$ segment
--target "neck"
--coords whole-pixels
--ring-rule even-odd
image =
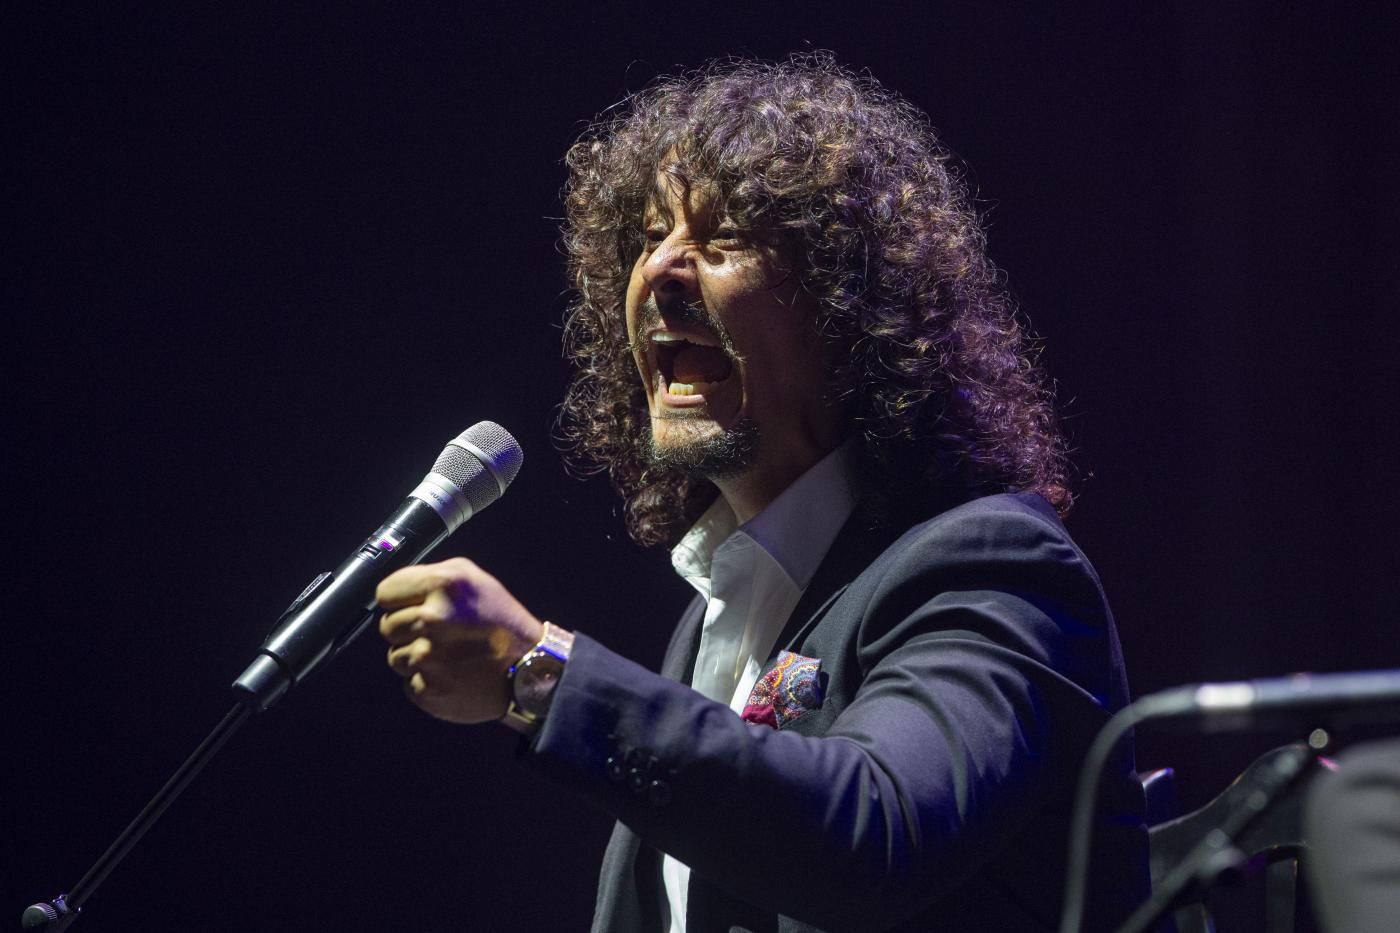
[[[739,524],[747,522],[757,515],[803,474],[839,445],[839,437],[821,445],[807,447],[795,455],[790,451],[783,456],[770,458],[737,475],[713,480],[715,485],[734,513]]]

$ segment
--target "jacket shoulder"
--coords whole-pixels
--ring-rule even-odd
[[[1074,542],[1052,506],[1035,493],[1007,493],[988,496],[969,501],[917,522],[886,548],[871,566],[872,571],[888,571],[911,562],[974,566],[1023,561],[1075,565],[1099,583],[1087,559]]]

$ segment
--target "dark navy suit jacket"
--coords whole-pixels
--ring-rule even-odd
[[[980,932],[1054,930],[1060,912],[1071,794],[1085,750],[1107,718],[1128,701],[1117,635],[1097,576],[1047,503],[1033,494],[990,496],[955,507],[902,532],[873,530],[862,508],[845,525],[779,637],[770,666],[782,649],[822,661],[823,704],[776,729],[748,722],[684,686],[697,651],[703,604],[696,600],[677,627],[660,676],[626,660],[580,634],[544,727],[521,751],[524,765],[606,809],[620,820],[604,859],[594,930],[657,933],[666,929],[659,854],[667,851],[691,867],[687,931],[939,930]],[[1109,928],[1147,894],[1147,876],[1141,793],[1127,747],[1107,775],[1096,820],[1089,929]]]

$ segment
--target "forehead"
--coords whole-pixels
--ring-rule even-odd
[[[714,185],[706,181],[694,179],[685,169],[674,162],[662,164],[655,172],[651,187],[647,193],[643,209],[644,218],[704,215],[714,210],[717,200],[717,192]]]

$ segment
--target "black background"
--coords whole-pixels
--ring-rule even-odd
[[[467,554],[500,577],[539,615],[587,631],[630,657],[654,665],[687,591],[661,554],[628,544],[609,490],[565,476],[550,432],[567,371],[557,351],[565,281],[556,245],[563,151],[591,116],[656,75],[718,56],[829,48],[920,104],[965,161],[991,230],[991,249],[1041,337],[1087,477],[1070,527],[1095,562],[1114,601],[1136,694],[1184,682],[1400,665],[1395,628],[1397,335],[1397,34],[1394,22],[1337,5],[1179,3],[1077,11],[983,6],[574,5],[566,10],[413,4],[44,6],[6,15],[3,43],[5,113],[4,412],[5,591],[3,929],[27,903],[67,889],[229,706],[227,689],[283,606],[318,571],[334,565],[413,487],[448,437],[486,417],[508,426],[528,455],[515,487],[439,552]],[[448,727],[412,709],[369,638],[242,732],[91,901],[79,930],[581,930],[609,820],[522,774],[504,729]],[[1203,801],[1257,752],[1290,735],[1196,736],[1144,733],[1139,765],[1175,765],[1186,804]]]

